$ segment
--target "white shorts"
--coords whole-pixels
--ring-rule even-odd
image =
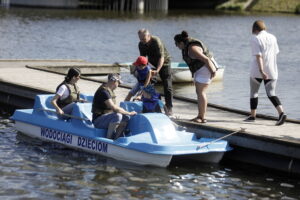
[[[207,67],[206,66],[205,64],[204,66],[200,68],[200,69],[195,72],[194,77],[194,82],[202,83],[206,84],[210,84],[211,82],[211,74]]]

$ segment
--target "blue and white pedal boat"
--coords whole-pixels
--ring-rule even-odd
[[[113,158],[119,160],[144,165],[149,165],[161,167],[165,167],[169,165],[172,159],[178,157],[189,157],[204,162],[218,163],[222,158],[225,152],[231,150],[227,142],[223,140],[219,140],[216,142],[211,142],[215,139],[203,138],[198,139],[194,133],[176,130],[174,124],[166,115],[159,113],[141,113],[141,102],[122,102],[121,106],[128,110],[135,110],[140,113],[131,118],[128,124],[129,133],[115,140],[106,138],[106,129],[96,129],[91,122],[91,103],[76,103],[73,110],[72,116],[69,120],[65,120],[58,118],[50,102],[53,95],[37,95],[35,101],[33,109],[22,109],[16,110],[12,117],[15,122],[15,126],[16,130],[31,137],[40,139],[44,141],[59,143],[67,146],[71,148],[80,149],[87,152],[94,153]],[[91,100],[92,96],[86,96],[87,100]]]

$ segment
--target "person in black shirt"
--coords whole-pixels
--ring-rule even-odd
[[[129,116],[135,115],[137,112],[129,112],[125,110],[116,104],[116,96],[114,90],[118,87],[121,82],[119,74],[108,74],[108,81],[106,84],[102,84],[97,90],[94,96],[92,107],[93,118],[92,122],[96,128],[104,129],[108,129],[107,134],[107,138],[112,139],[116,139],[122,134],[125,129],[130,118]]]

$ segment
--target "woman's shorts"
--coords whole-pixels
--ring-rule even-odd
[[[211,82],[211,74],[207,67],[206,66],[205,64],[204,66],[200,68],[200,69],[195,72],[194,77],[194,82],[196,82],[206,84],[210,84]]]

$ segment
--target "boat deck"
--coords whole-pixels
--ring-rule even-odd
[[[236,137],[232,136],[227,139],[235,145],[238,145],[239,141],[246,138],[254,138],[259,142],[253,143],[253,148],[271,153],[277,154],[276,146],[270,144],[282,145],[286,147],[286,152],[281,155],[286,156],[290,154],[292,159],[300,159],[300,121],[296,120],[290,120],[281,126],[275,126],[276,121],[271,119],[257,118],[256,122],[244,122],[243,119],[247,116],[247,112],[233,112],[229,109],[221,109],[216,106],[209,106],[207,112],[207,118],[208,122],[205,124],[199,124],[187,121],[197,115],[197,106],[196,101],[188,100],[179,97],[175,97],[173,110],[176,121],[188,128],[195,129],[203,128],[215,132],[220,132],[229,133],[240,129],[241,127],[247,130],[243,133],[239,133]],[[26,65],[54,65],[67,64],[71,65],[82,64],[82,60],[31,60],[0,60],[0,93],[19,96],[25,96],[34,99],[35,94],[29,91],[34,89],[40,92],[49,93],[54,93],[55,89],[60,82],[64,79],[63,75],[27,68]],[[93,94],[101,83],[88,79],[82,78],[78,83],[81,92],[87,94]],[[128,92],[128,88],[119,87],[116,91],[118,102],[122,101]],[[9,104],[9,96],[5,101]],[[17,90],[12,86],[18,86]],[[223,135],[216,134],[215,137]],[[290,165],[288,171],[292,170]],[[264,142],[269,140],[269,144]],[[264,141],[262,144],[258,141]],[[20,90],[19,86],[23,87]],[[300,171],[300,168],[296,170]]]

